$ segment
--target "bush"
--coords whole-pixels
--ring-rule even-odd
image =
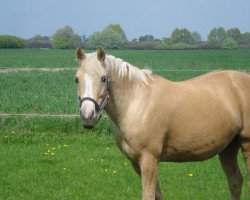
[[[171,43],[173,44],[163,42],[161,44],[160,42],[157,46],[157,49],[168,50],[182,50],[191,49],[189,50],[195,49],[199,49],[199,45],[194,45],[183,43]]]
[[[157,44],[160,42],[150,41],[143,41],[139,42],[136,41],[132,42],[128,42],[123,46],[127,49],[140,50],[157,49]]]
[[[200,44],[199,43],[199,48],[204,50],[213,49],[221,49],[221,46],[220,45],[210,41],[206,41],[208,42],[204,42]]]
[[[37,41],[30,39],[26,41],[28,42],[27,43],[26,47],[29,48],[52,48],[52,44],[51,41]]]
[[[7,35],[0,35],[0,48],[24,48],[26,45],[26,41],[23,39],[15,36]]]
[[[236,41],[231,38],[227,38],[223,40],[222,45],[222,49],[229,49],[230,50],[239,48],[238,47],[238,45]]]
[[[52,48],[52,44],[50,38],[47,36],[35,35],[37,36],[35,36],[28,40],[27,41],[26,47],[31,48]]]
[[[35,36],[28,40],[27,41],[27,45],[25,45],[29,48],[52,48],[52,44],[50,38],[47,36],[35,35]]]

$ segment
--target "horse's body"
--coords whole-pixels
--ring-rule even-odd
[[[122,152],[129,158],[134,169],[142,178],[143,199],[161,199],[160,187],[157,181],[157,167],[159,161],[173,161],[178,162],[206,160],[218,154],[223,168],[227,176],[232,199],[239,199],[243,180],[237,161],[237,154],[240,146],[245,157],[248,173],[250,175],[250,76],[244,73],[233,71],[223,71],[210,73],[187,81],[179,82],[172,82],[152,74],[147,71],[142,71],[127,63],[110,56],[105,57],[104,49],[99,49],[97,54],[86,56],[79,48],[76,54],[82,66],[77,73],[78,80],[82,78],[83,74],[92,74],[94,84],[94,77],[106,76],[110,78],[109,94],[110,98],[107,105],[106,111],[115,124],[117,143]],[[91,102],[87,102],[81,105],[81,114],[84,123],[90,123],[95,116],[97,111],[91,111]],[[91,97],[100,103],[104,94],[103,88],[95,91]],[[87,85],[85,88],[82,83],[78,88],[78,94],[80,98],[85,97]],[[97,67],[96,73],[92,68]],[[87,118],[83,116],[92,116]]]
[[[250,119],[250,103],[243,105],[246,100],[250,101],[250,77],[242,73],[231,71],[226,71],[222,72],[212,73],[191,80],[179,83],[174,83],[158,77],[157,83],[153,83],[150,87],[144,86],[133,88],[133,92],[134,96],[125,94],[122,98],[132,98],[126,101],[130,104],[126,109],[125,115],[121,117],[122,121],[118,125],[123,136],[119,144],[123,150],[123,143],[132,139],[133,143],[137,142],[133,150],[135,154],[139,154],[143,148],[148,147],[162,161],[184,161],[205,160],[215,155],[223,150],[229,144],[242,128],[243,116],[242,110],[249,110],[248,114]],[[239,86],[248,84],[249,88],[243,88]],[[107,110],[112,109],[114,105],[110,104]],[[136,150],[139,146],[139,152]],[[137,137],[138,141],[134,141]]]

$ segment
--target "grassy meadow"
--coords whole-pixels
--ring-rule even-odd
[[[115,145],[113,128],[110,119],[103,118],[93,130],[84,130],[78,117],[33,116],[13,115],[25,113],[52,114],[79,114],[74,79],[75,72],[78,64],[75,60],[75,50],[35,50],[27,49],[11,50],[0,49],[0,173],[0,199],[13,200],[18,199],[82,199],[93,200],[140,199],[141,191],[141,185],[139,177],[134,173],[130,164]],[[156,73],[173,81],[180,81],[194,77],[212,70],[225,69],[232,69],[250,71],[250,50],[224,51],[201,51],[197,50],[185,51],[143,51],[122,50],[118,51],[108,51],[108,53],[121,58],[136,66],[150,68]],[[192,163],[160,163],[159,178],[165,199],[178,200],[195,199],[222,200],[230,198],[226,178],[220,166],[218,157],[204,162]],[[64,71],[53,72],[47,71],[12,71],[1,73],[2,68],[68,68]],[[247,189],[247,179],[245,166],[241,153],[238,158],[244,177],[244,184],[241,199],[250,199]],[[14,114],[5,117],[1,113],[9,113]]]

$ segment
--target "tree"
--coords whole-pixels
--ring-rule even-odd
[[[200,34],[198,32],[194,31],[193,33],[192,31],[192,36],[194,43],[201,43],[202,41]]]
[[[217,45],[221,46],[223,40],[226,39],[227,36],[224,28],[220,27],[219,28],[215,28],[211,30],[210,34],[208,35],[208,39],[209,43],[213,43]]]
[[[154,36],[152,35],[144,35],[146,36],[141,36],[139,37],[139,41],[142,41],[140,42],[145,41],[154,41]]]
[[[228,30],[227,31],[226,33],[228,37],[232,39],[238,43],[241,41],[241,36],[242,38],[240,30],[237,28],[232,28]]]
[[[250,32],[245,32],[247,33],[242,34],[241,44],[244,46],[249,48],[250,46]]]
[[[172,38],[168,38],[164,37],[163,39],[162,37],[162,42],[168,45],[172,45],[173,43],[171,39]]]
[[[186,28],[180,29],[176,28],[172,33],[171,35],[171,39],[173,43],[178,43],[193,44],[194,42],[194,40],[190,31],[189,32]]]
[[[125,39],[122,36],[122,35],[111,29],[106,29],[101,32],[96,32],[91,35],[87,40],[85,44],[87,48],[94,49],[100,46],[104,47],[106,49],[120,49],[122,48],[124,43],[125,43]]]
[[[35,41],[50,41],[50,37],[48,36],[43,36],[39,34],[36,35],[31,38],[31,39]]]
[[[233,49],[237,49],[238,47],[238,46],[237,42],[233,39],[229,37],[225,39],[224,39],[222,43],[222,48],[225,49],[231,49],[229,50]]]
[[[94,33],[86,40],[85,44],[86,48],[89,48],[94,49],[99,46],[101,46],[107,49],[121,49],[126,41],[125,37],[124,36],[121,32],[114,29],[114,27],[116,28],[119,26],[109,25],[103,31]],[[121,30],[123,29],[118,29]]]
[[[103,30],[105,31],[107,29],[111,29],[116,32],[120,34],[125,41],[127,41],[126,35],[120,24],[110,24]]]
[[[64,49],[68,49],[75,48],[81,45],[82,44],[81,37],[78,35],[74,33],[73,29],[69,26],[64,26],[66,27],[61,28],[56,31],[52,37],[52,44],[54,48]]]

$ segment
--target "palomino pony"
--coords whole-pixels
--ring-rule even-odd
[[[244,156],[249,177],[250,173],[250,76],[244,73],[233,71],[222,71],[206,74],[193,79],[181,82],[172,82],[161,77],[153,74],[148,70],[139,69],[120,59],[106,54],[103,48],[99,48],[96,53],[85,54],[83,50],[79,47],[76,54],[80,65],[75,78],[80,104],[80,116],[84,126],[91,129],[100,119],[100,114],[103,108],[115,125],[116,133],[116,141],[118,146],[130,161],[137,174],[141,176],[142,184],[142,200],[162,199],[160,188],[157,178],[158,163],[162,161],[184,162],[189,161],[202,161],[210,158],[218,154],[222,166],[227,177],[232,199],[237,200],[240,196],[243,180],[237,161],[237,154],[240,146]]]

